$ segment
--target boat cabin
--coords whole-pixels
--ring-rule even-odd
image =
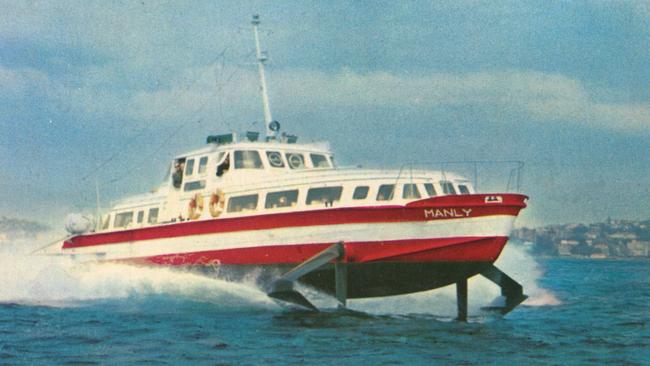
[[[205,189],[210,182],[241,180],[246,180],[247,177],[264,175],[268,176],[281,175],[293,171],[331,169],[335,167],[333,158],[327,143],[295,144],[296,138],[282,142],[262,142],[252,141],[236,142],[235,137],[217,139],[210,136],[208,140],[209,147],[178,156],[173,161],[166,179],[169,183],[171,189],[187,192]],[[234,136],[234,134],[217,136]]]
[[[101,231],[120,230],[192,220],[206,220],[281,212],[326,209],[344,207],[403,204],[416,200],[435,196],[474,193],[472,185],[464,178],[447,172],[382,170],[337,167],[327,143],[298,144],[286,141],[259,142],[250,140],[239,142],[233,136],[228,139],[208,139],[208,147],[176,156],[171,163],[166,177],[159,189],[151,193],[126,199],[117,203],[102,222]],[[220,201],[215,209],[214,200]],[[188,210],[195,205],[193,212]]]

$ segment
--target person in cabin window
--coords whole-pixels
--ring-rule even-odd
[[[184,166],[184,162],[179,162],[175,164],[175,170],[172,176],[173,184],[174,188],[180,188],[182,183],[183,177]]]
[[[229,170],[230,164],[229,155],[227,155],[223,162],[217,167],[217,171],[216,173],[217,177],[220,177]]]

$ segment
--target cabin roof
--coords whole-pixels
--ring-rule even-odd
[[[324,141],[308,143],[303,143],[299,144],[295,143],[286,143],[274,141],[266,142],[255,142],[244,141],[227,144],[223,144],[219,145],[215,144],[210,144],[206,147],[186,152],[175,156],[174,159],[178,159],[184,157],[200,155],[224,151],[243,149],[266,150],[275,150],[292,151],[309,152],[327,154],[332,154],[329,143]]]

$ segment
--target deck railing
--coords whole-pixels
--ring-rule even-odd
[[[413,176],[416,175],[426,169],[434,169],[440,171],[445,181],[447,173],[453,173],[467,178],[471,176],[474,189],[478,192],[481,187],[486,186],[488,190],[497,190],[507,192],[520,192],[523,181],[523,174],[524,162],[516,160],[485,160],[477,161],[455,161],[433,162],[412,162],[403,164],[400,168],[396,182],[407,180],[412,180]],[[506,181],[504,176],[508,176]]]
[[[326,183],[333,182],[355,181],[364,176],[375,179],[387,179],[394,180],[395,184],[409,183],[416,179],[427,179],[432,171],[440,172],[443,180],[453,177],[461,176],[469,180],[471,176],[471,180],[477,193],[480,187],[483,192],[490,190],[502,192],[519,192],[521,188],[524,162],[518,161],[447,161],[445,162],[422,162],[402,164],[399,169],[383,169],[363,168],[359,166],[338,167],[334,169],[306,170],[301,172],[308,173],[311,180],[321,180]],[[293,184],[300,183],[304,176],[291,174],[283,176],[273,177],[274,187],[266,187],[266,189],[282,188]],[[249,191],[252,186],[248,184],[241,184],[237,190],[229,192],[233,194]],[[356,174],[346,177],[341,177],[340,172],[352,172]],[[378,178],[377,174],[387,174],[382,178]]]

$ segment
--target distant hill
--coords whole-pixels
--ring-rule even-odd
[[[39,234],[50,230],[50,227],[41,223],[29,220],[15,218],[11,218],[4,216],[0,216],[0,242],[2,242],[10,239],[33,238]]]

